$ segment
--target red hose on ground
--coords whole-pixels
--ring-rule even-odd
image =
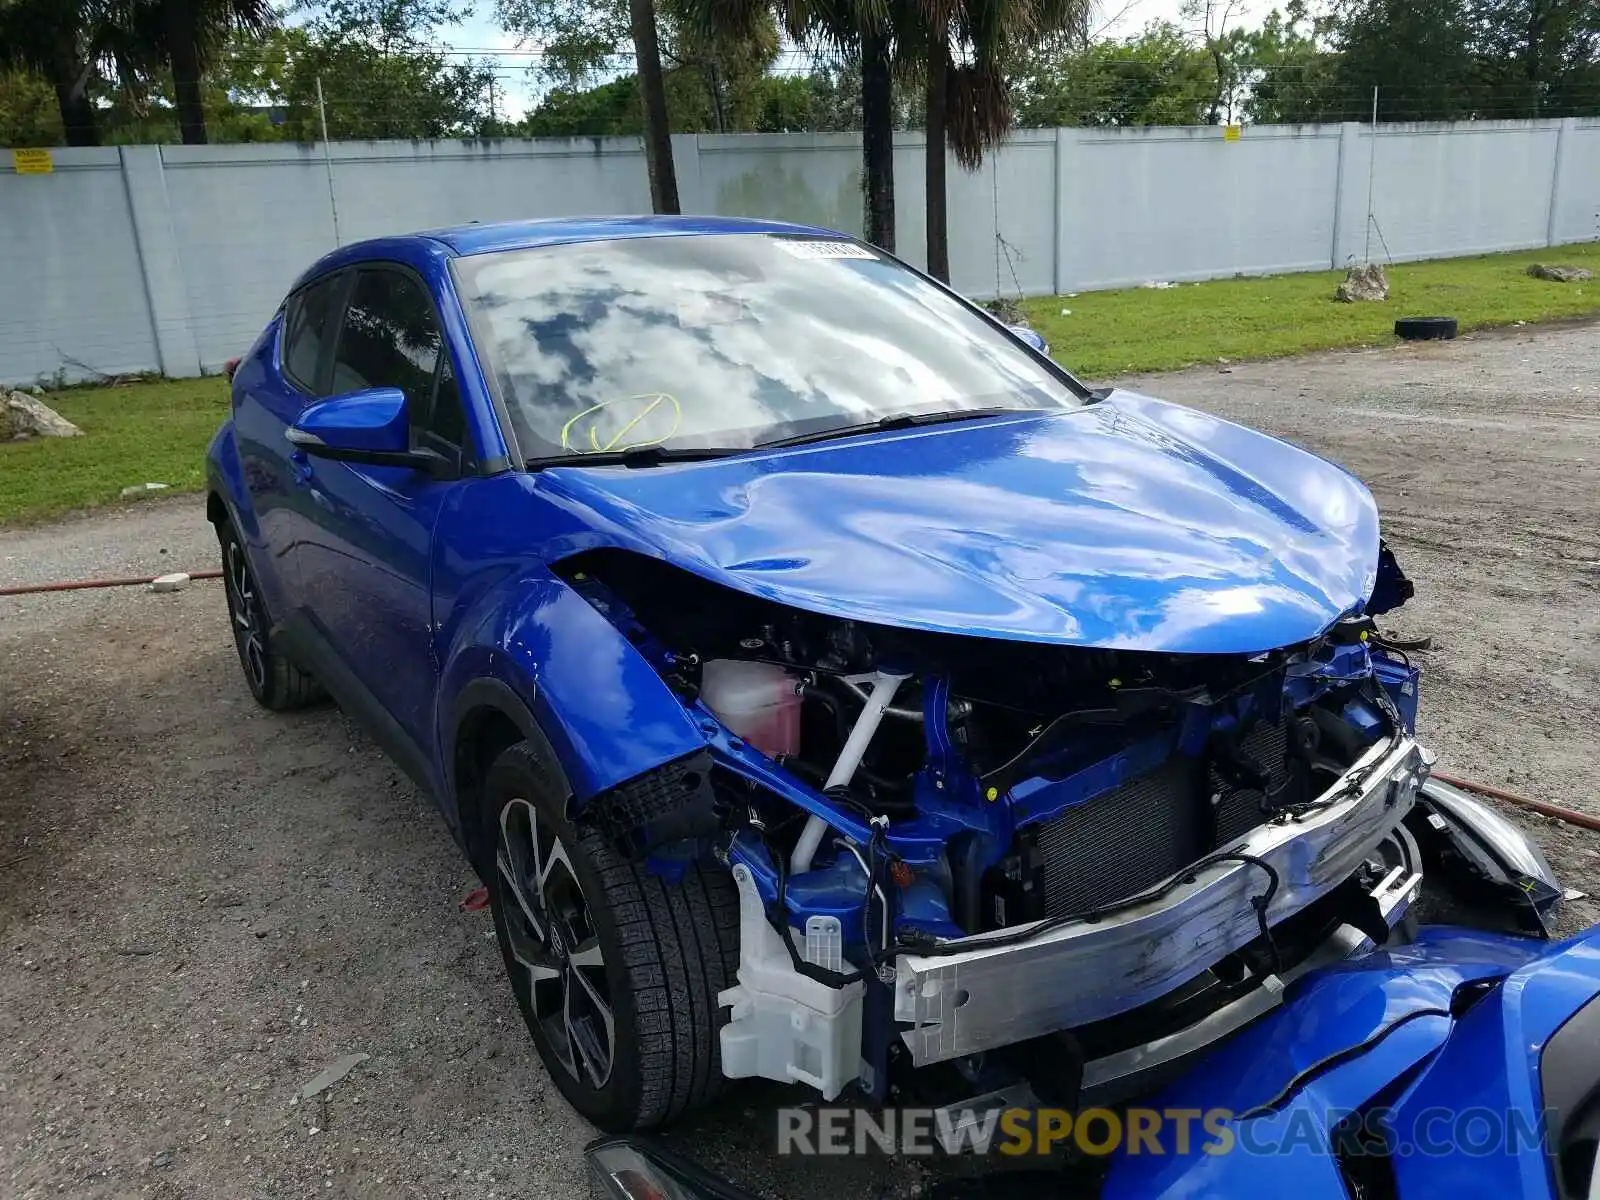
[[[0,597],[103,588],[149,585],[156,577],[119,578],[57,582],[0,588]],[[217,579],[223,577],[220,570],[186,572],[191,580]]]
[[[1539,801],[1494,787],[1469,781],[1435,770],[1429,773],[1434,778],[1462,789],[1483,794],[1546,816],[1555,818],[1592,831],[1600,832],[1600,817],[1595,816]]]

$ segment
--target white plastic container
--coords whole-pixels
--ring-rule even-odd
[[[800,747],[801,698],[796,691],[796,678],[783,668],[772,664],[731,660],[712,660],[705,663],[702,672],[701,697],[706,705],[730,731],[761,752],[770,756],[798,754]]]
[[[740,958],[736,985],[718,994],[718,1005],[732,1008],[729,1022],[720,1031],[723,1073],[730,1078],[759,1077],[811,1085],[830,1102],[861,1075],[862,984],[860,980],[835,989],[797,972],[777,932],[768,921],[750,870],[740,863],[732,870],[740,895]]]

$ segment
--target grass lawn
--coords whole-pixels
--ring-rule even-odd
[[[1527,278],[1526,266],[1538,261],[1590,267],[1600,276],[1600,242],[1549,250],[1409,264],[1390,267],[1391,299],[1388,303],[1344,305],[1331,300],[1342,271],[1219,281],[1164,289],[1135,289],[1023,301],[1022,306],[1058,359],[1086,378],[1101,379],[1132,371],[1172,369],[1195,363],[1274,357],[1321,349],[1391,343],[1393,321],[1400,315],[1453,315],[1465,329],[1600,314],[1600,282],[1560,285]],[[124,486],[163,481],[175,492],[202,487],[204,447],[227,410],[227,385],[220,377],[69,389],[44,399],[83,430],[86,437],[0,444],[0,523],[32,521],[117,500]]]
[[[1393,343],[1392,326],[1397,316],[1457,316],[1463,329],[1600,314],[1600,242],[1527,252],[1404,264],[1389,267],[1390,299],[1387,303],[1340,304],[1331,299],[1344,272],[1326,272],[1184,284],[1167,289],[1135,289],[1021,301],[1030,323],[1046,338],[1056,359],[1086,378],[1103,379],[1131,371],[1174,369],[1196,363],[1277,357],[1321,349]],[[1527,277],[1525,268],[1535,262],[1589,267],[1598,278],[1587,284],[1555,284]]]
[[[168,483],[172,491],[197,491],[204,485],[204,449],[228,410],[227,382],[219,377],[145,381],[115,386],[72,388],[40,397],[84,432],[83,437],[0,443],[0,523],[35,520],[117,500],[123,487],[151,482]]]

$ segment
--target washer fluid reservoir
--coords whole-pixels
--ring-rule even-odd
[[[771,664],[733,660],[710,660],[702,667],[701,700],[731,732],[768,756],[793,755],[799,753],[802,699],[796,692],[797,679],[782,667]]]

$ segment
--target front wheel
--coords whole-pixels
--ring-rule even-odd
[[[638,863],[624,861],[598,832],[576,826],[565,815],[565,800],[525,742],[499,756],[486,779],[484,844],[496,846],[490,893],[496,932],[514,994],[544,1064],[563,1095],[582,1115],[605,1131],[620,1132],[658,1127],[709,1101],[725,1083],[721,1069],[717,993],[732,984],[738,956],[738,896],[730,878],[723,872],[691,867],[679,883],[669,884]]]

